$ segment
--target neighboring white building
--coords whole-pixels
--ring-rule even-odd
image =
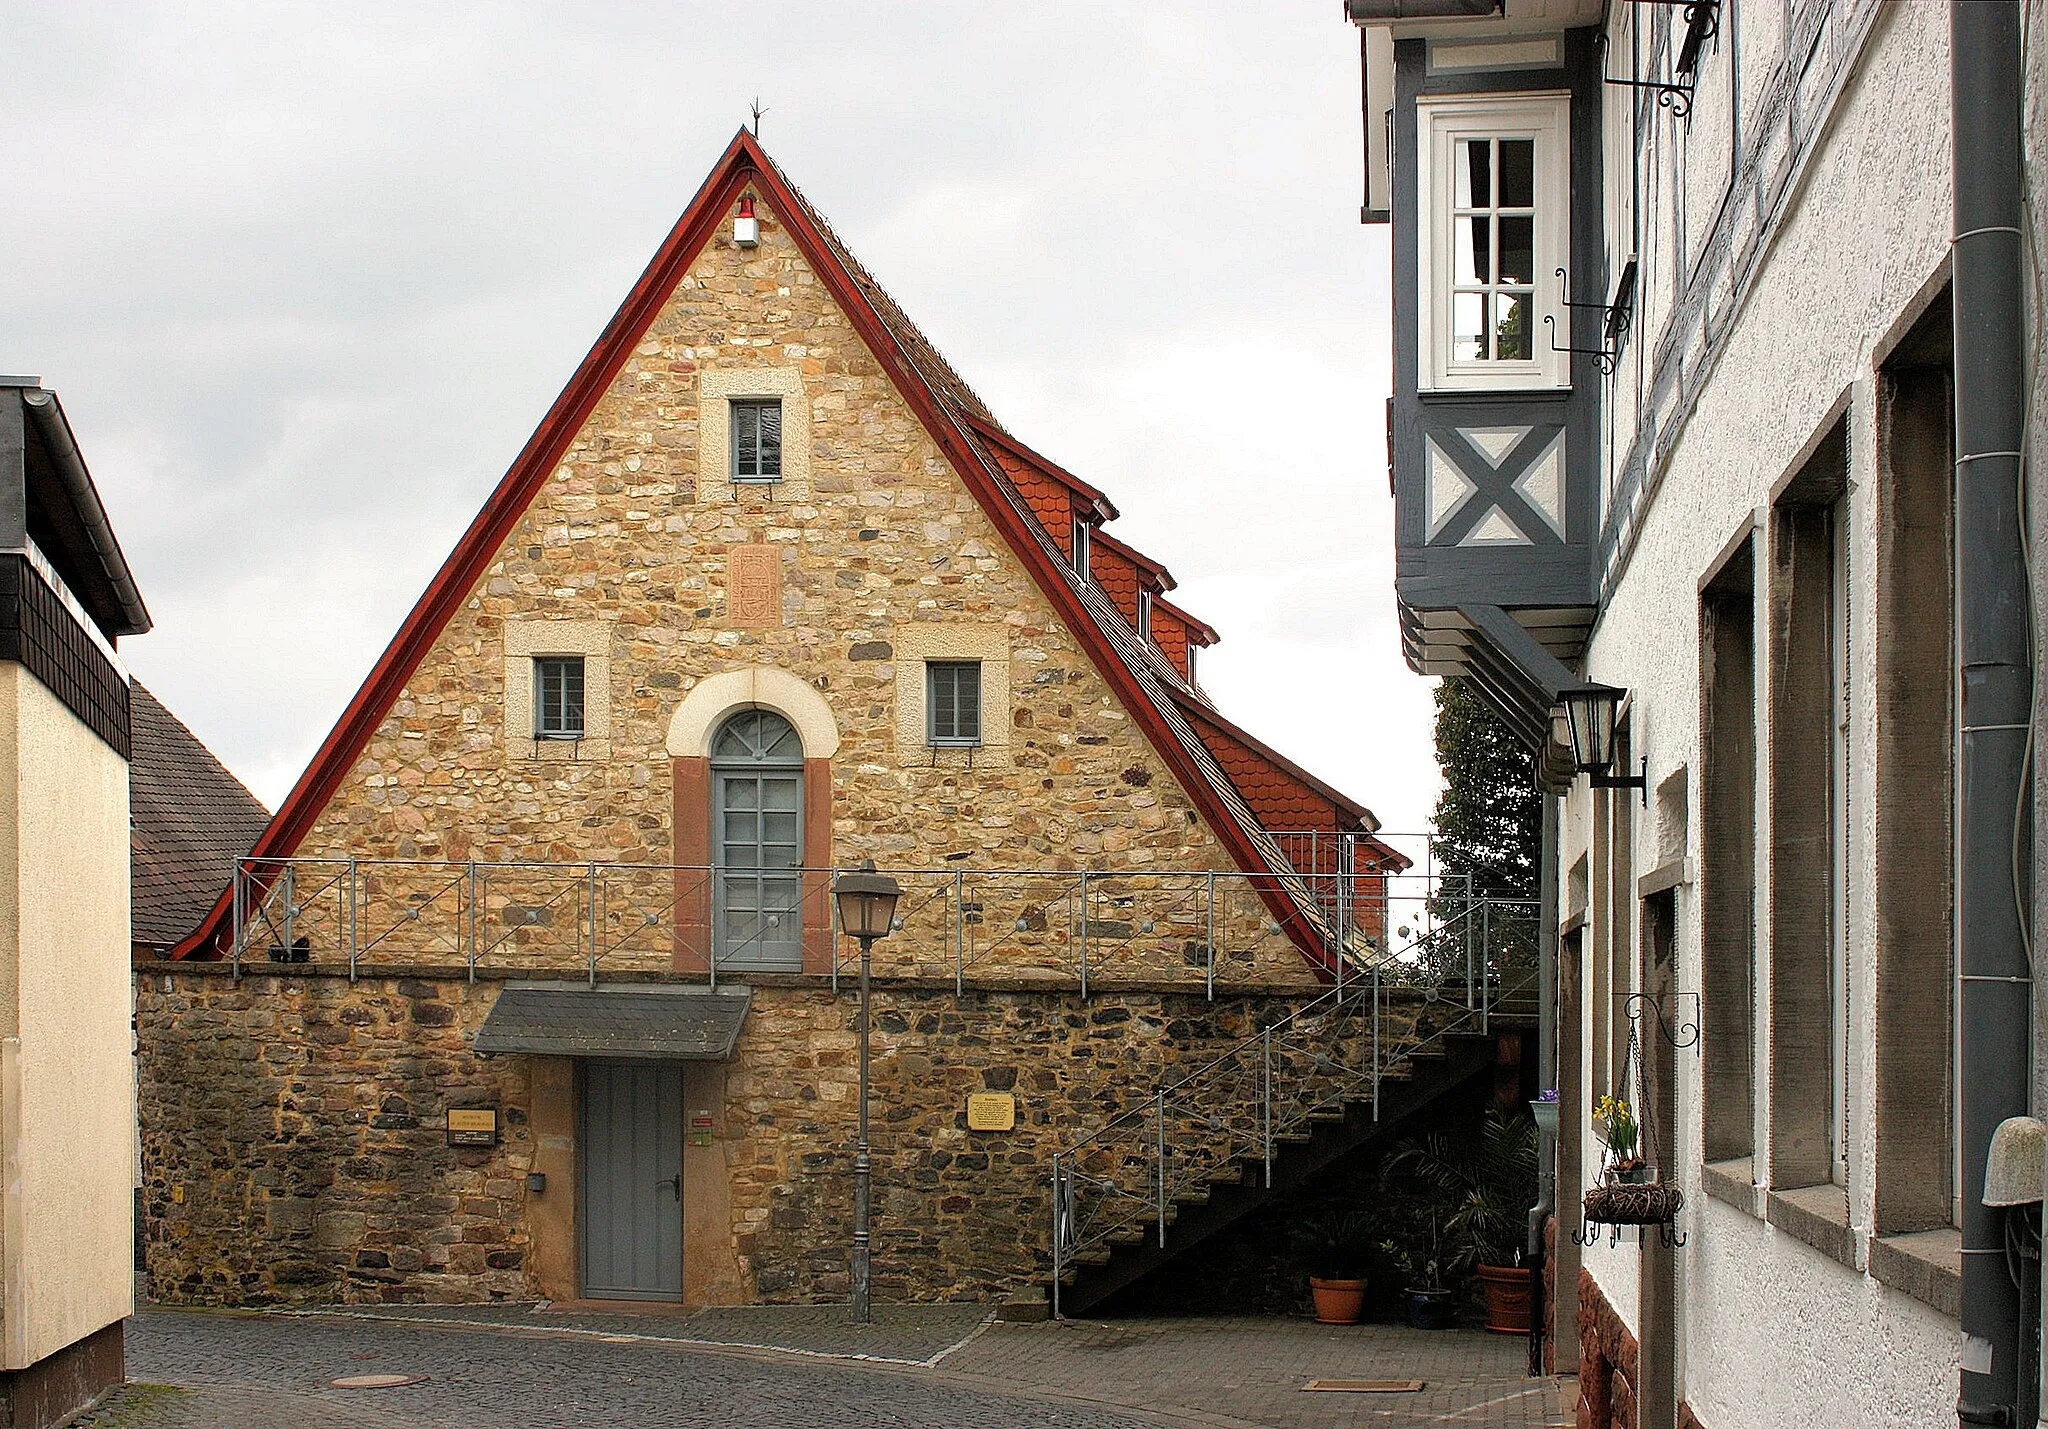
[[[2019,502],[2024,382],[2036,349],[2044,228],[2029,196],[2042,168],[2042,7],[1989,0],[1957,5],[1840,0],[1350,0],[1366,63],[1367,220],[1392,223],[1395,377],[1390,412],[1403,636],[1418,671],[1472,678],[1525,740],[1552,795],[1545,848],[1556,900],[1554,1035],[1545,1039],[1560,1091],[1548,1321],[1557,1368],[1580,1374],[1580,1425],[1840,1426],[2035,1423],[2040,1357],[2039,1207],[1986,1207],[1982,1180],[1994,1127],[2048,1103],[2027,1040],[2038,1026],[2020,910],[2030,867],[2033,636]],[[1654,1171],[1685,1198],[1669,1233],[1585,1227],[1581,1199],[1607,1170],[1592,1104],[1624,1091],[1643,1114]],[[1613,764],[1596,782],[1568,740],[1567,710],[1600,710],[1612,690]]]
[[[30,1429],[62,1421],[123,1378],[122,1321],[132,1312],[134,1131],[129,919],[129,687],[114,641],[147,630],[150,622],[55,396],[30,379],[0,377],[0,1170],[0,1423]]]

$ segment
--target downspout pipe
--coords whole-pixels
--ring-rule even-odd
[[[2021,210],[2021,48],[2018,0],[1951,0],[1956,584],[1962,689],[1957,911],[1959,972],[1958,1083],[1962,1186],[1961,1366],[1958,1420],[1963,1426],[2019,1423],[2020,1298],[2007,1269],[2002,1212],[1982,1205],[1987,1151],[1998,1123],[2029,1111],[2031,978],[2013,856],[2016,828],[2029,825],[2030,795],[2023,782],[2033,685],[2019,482],[2025,406]]]
[[[1537,1061],[1540,1089],[1555,1088],[1558,1084],[1556,1049],[1558,978],[1558,847],[1560,831],[1559,799],[1546,792],[1542,795],[1538,871],[1538,991],[1539,1007]],[[1538,1153],[1538,1201],[1528,1214],[1526,1257],[1533,1274],[1528,1374],[1538,1377],[1544,1373],[1544,1351],[1550,1314],[1542,1284],[1546,1261],[1543,1229],[1555,1210],[1557,1141],[1553,1131],[1539,1130]]]

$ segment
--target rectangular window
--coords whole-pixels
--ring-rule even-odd
[[[1142,638],[1150,640],[1152,629],[1153,596],[1149,590],[1141,588],[1139,595],[1137,633]]]
[[[927,737],[930,744],[936,746],[975,747],[981,745],[981,664],[976,660],[927,663]]]
[[[780,481],[782,476],[782,405],[780,399],[747,399],[731,401],[730,414],[731,448],[732,454],[731,479],[737,483],[759,483]]]
[[[584,684],[585,662],[583,656],[541,656],[534,659],[535,714],[533,727],[535,740],[581,740],[584,736]]]
[[[1706,826],[1716,832],[1702,846],[1704,1157],[1712,1163],[1751,1157],[1754,1146],[1753,1037],[1754,1033],[1756,776],[1755,541],[1744,542],[1704,590],[1700,601],[1702,689],[1702,785]]]
[[[1567,99],[1556,96],[1488,96],[1422,102],[1420,115],[1418,217],[1424,257],[1421,342],[1423,388],[1535,388],[1569,386],[1568,357],[1552,349],[1569,345],[1569,315],[1557,270],[1568,264]]]
[[[1089,577],[1089,545],[1090,531],[1088,523],[1077,516],[1072,522],[1070,551],[1074,569],[1085,582]]]
[[[1186,677],[1189,684],[1193,685],[1196,680],[1196,658],[1199,647],[1194,641],[1190,640],[1186,648]]]
[[[1768,729],[1770,1021],[1770,1185],[1782,1189],[1840,1182],[1844,1171],[1843,1144],[1848,1134],[1842,1069],[1846,1050],[1844,901],[1846,707],[1844,702],[1846,603],[1842,510],[1847,483],[1847,423],[1838,423],[1780,497],[1772,510],[1768,557]]]

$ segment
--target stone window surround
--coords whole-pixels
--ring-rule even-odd
[[[504,628],[504,736],[507,753],[511,758],[547,762],[586,762],[610,759],[612,752],[610,721],[612,622],[603,620],[559,620],[507,619]],[[534,658],[538,656],[581,656],[584,660],[584,736],[581,740],[535,739]]]
[[[1008,767],[1012,762],[1010,640],[1005,626],[946,622],[918,622],[894,627],[891,638],[895,668],[896,700],[895,723],[897,756],[903,766],[929,766],[936,762]],[[981,744],[977,747],[934,748],[927,742],[927,662],[978,661],[982,668],[981,711]]]
[[[786,364],[737,367],[704,367],[699,376],[699,453],[697,495],[702,502],[731,502],[744,490],[767,500],[802,501],[811,497],[811,413],[800,369]],[[730,410],[733,400],[779,398],[782,402],[782,475],[780,481],[733,484],[732,477]]]

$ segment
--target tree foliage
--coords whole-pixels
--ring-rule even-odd
[[[1436,810],[1431,853],[1440,873],[1471,876],[1474,893],[1512,898],[1536,897],[1540,799],[1534,783],[1531,753],[1499,721],[1480,694],[1461,679],[1447,677],[1436,689],[1435,744],[1445,783]]]

